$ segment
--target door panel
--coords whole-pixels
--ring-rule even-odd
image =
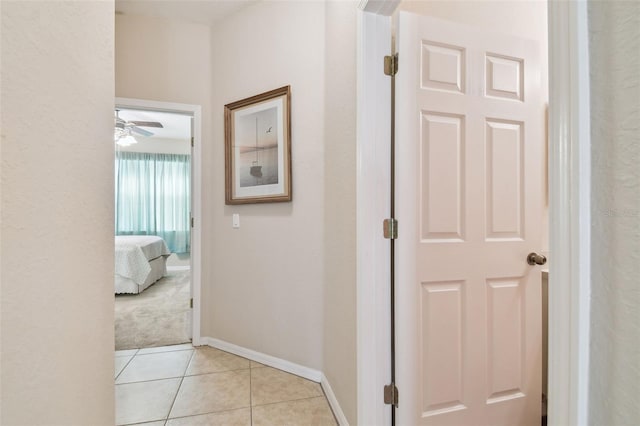
[[[524,375],[525,375],[523,359],[525,346],[523,328],[524,321],[523,298],[523,286],[521,278],[487,279],[487,337],[488,347],[487,358],[488,402],[495,402],[505,398],[522,396]]]
[[[397,215],[400,235],[396,242],[397,328],[397,383],[400,397],[397,420],[403,425],[539,425],[541,400],[541,304],[540,269],[526,264],[527,253],[540,249],[542,206],[542,152],[543,106],[540,100],[540,78],[536,44],[514,38],[491,35],[464,26],[401,12],[398,24],[399,71],[396,77],[397,175]]]
[[[461,47],[426,41],[422,41],[421,69],[422,88],[427,89],[438,89],[447,91],[464,93],[465,70],[464,63],[464,49]]]
[[[423,366],[422,389],[423,394],[422,411],[430,413],[462,406],[463,396],[462,373],[463,337],[463,301],[464,281],[451,281],[449,282],[440,282],[422,283],[422,290],[421,305],[423,338],[421,352],[423,356],[421,362]],[[428,351],[432,347],[438,347],[439,351]]]
[[[507,238],[522,239],[522,227],[524,212],[523,202],[524,198],[523,153],[522,139],[523,123],[488,118],[486,119],[485,156],[487,210],[485,216],[487,220],[486,233],[487,240],[497,241]]]
[[[464,117],[460,116],[434,113],[422,113],[422,158],[421,169],[423,174],[420,180],[423,184],[421,197],[423,202],[422,209],[422,236],[423,240],[440,241],[452,241],[464,239],[464,190],[463,159],[464,141],[463,137]],[[449,180],[438,179],[445,173],[449,174]]]

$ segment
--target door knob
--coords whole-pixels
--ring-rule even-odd
[[[545,265],[547,260],[545,256],[543,255],[538,254],[534,252],[531,252],[527,257],[527,263],[530,265]]]

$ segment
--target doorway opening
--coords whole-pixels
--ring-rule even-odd
[[[196,106],[117,98],[114,114],[114,147],[115,247],[115,349],[119,351],[190,343],[197,344],[199,333],[199,240],[199,227],[195,226],[199,213],[199,150],[194,149],[200,133],[200,107]]]

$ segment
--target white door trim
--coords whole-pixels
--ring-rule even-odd
[[[549,334],[549,425],[586,424],[588,408],[588,371],[590,236],[589,230],[590,208],[588,60],[587,48],[586,5],[579,2],[549,2],[550,116],[549,131],[550,243],[549,314],[552,327]],[[357,303],[358,423],[363,424],[391,424],[387,406],[380,408],[385,381],[384,372],[389,370],[389,345],[387,328],[379,326],[382,316],[389,310],[388,277],[383,268],[388,262],[388,254],[380,237],[381,221],[389,211],[379,194],[388,193],[388,124],[390,115],[386,83],[381,82],[382,52],[389,52],[391,44],[391,15],[395,10],[399,1],[360,0],[358,43],[358,73],[357,204]]]
[[[390,269],[389,260],[390,254],[389,241],[382,238],[382,220],[389,216],[390,186],[390,80],[383,72],[383,56],[391,54],[391,21],[389,17],[361,10],[358,14],[358,48],[357,73],[358,77],[357,98],[358,111],[357,122],[357,372],[358,425],[384,425],[390,417],[390,406],[384,405],[383,386],[390,383],[390,302],[389,289]]]
[[[587,6],[586,2],[563,2],[549,1],[549,79],[550,83],[549,134],[550,273],[549,278],[549,324],[554,326],[549,328],[549,382],[548,420],[550,425],[587,425],[588,403],[590,295],[590,167],[589,72]]]
[[[192,160],[193,175],[192,190],[192,215],[194,219],[194,226],[192,230],[191,251],[191,275],[193,294],[192,342],[195,347],[201,345],[201,230],[202,215],[201,213],[202,177],[201,171],[202,161],[201,147],[202,137],[201,125],[202,121],[200,105],[195,105],[136,99],[115,97],[115,103],[117,107],[138,109],[154,111],[170,112],[189,115],[194,118],[194,144]]]

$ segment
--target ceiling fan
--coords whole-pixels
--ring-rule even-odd
[[[142,136],[149,137],[153,135],[153,133],[140,127],[164,128],[161,122],[153,121],[139,121],[133,120],[129,121],[122,119],[119,115],[119,110],[115,109],[115,123],[114,123],[116,134],[119,132],[125,136],[134,133],[138,134]]]

